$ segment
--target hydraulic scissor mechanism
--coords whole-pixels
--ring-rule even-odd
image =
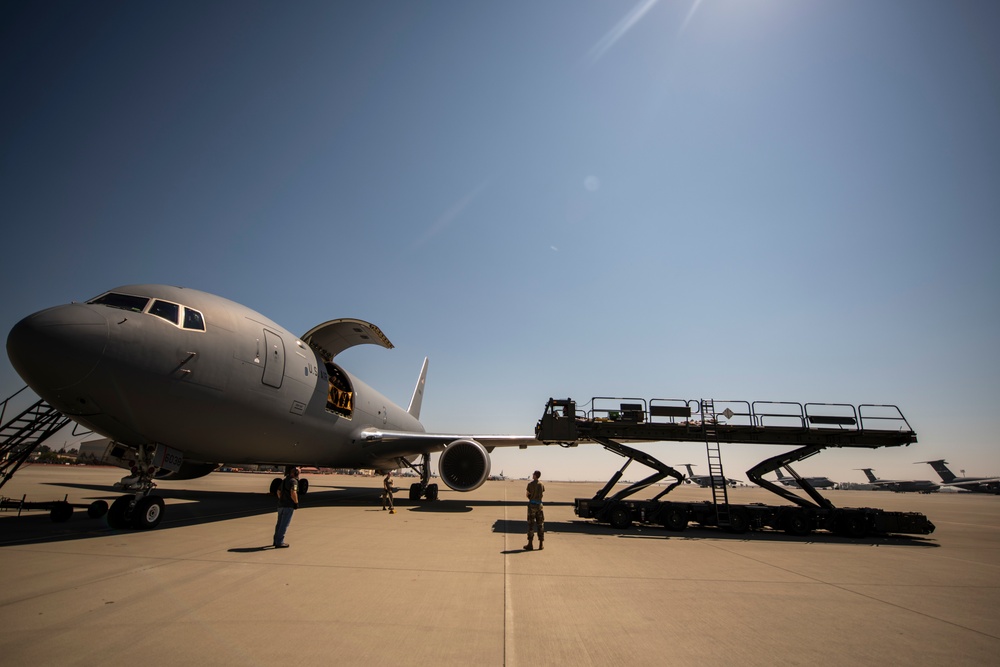
[[[614,495],[610,500],[619,500],[632,495],[658,482],[668,476],[673,476],[677,480],[666,487],[651,500],[657,500],[684,482],[684,475],[673,468],[644,452],[603,437],[594,437],[594,441],[601,444],[604,448],[628,459],[621,469],[616,472],[605,486],[596,494],[595,499],[604,499],[622,476],[626,468],[635,460],[657,471],[651,475],[626,487]]]
[[[794,503],[803,507],[819,507],[827,509],[833,509],[834,505],[817,491],[813,485],[799,475],[790,467],[790,463],[803,460],[818,453],[824,448],[820,445],[810,445],[766,459],[747,471],[749,480]],[[810,502],[791,491],[763,478],[763,474],[776,471],[782,467],[789,471],[796,480],[801,489],[807,493],[815,502]]]
[[[421,481],[411,484],[409,491],[409,500],[419,500],[422,496],[431,501],[437,500],[438,496],[438,485],[435,483],[429,483],[431,471],[430,464],[430,453],[422,453],[419,463],[415,463],[405,458],[398,458],[399,467],[407,467],[411,469],[419,475]]]

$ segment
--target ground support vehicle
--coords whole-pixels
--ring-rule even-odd
[[[17,510],[19,517],[22,511],[37,510],[49,510],[51,521],[56,522],[64,522],[70,519],[75,508],[86,509],[89,517],[94,518],[100,518],[108,512],[109,504],[103,500],[98,500],[88,504],[69,503],[67,494],[61,501],[28,501],[24,495],[20,500],[0,496],[0,510]]]
[[[575,401],[550,399],[536,427],[536,437],[543,442],[573,447],[581,442],[596,442],[628,460],[593,498],[575,499],[575,514],[623,529],[635,522],[662,526],[673,531],[684,530],[691,522],[725,529],[737,533],[768,528],[801,536],[820,529],[849,537],[891,533],[927,535],[936,527],[923,514],[912,512],[890,512],[875,508],[838,508],[791,468],[791,464],[814,455],[829,447],[874,448],[915,444],[916,435],[896,406],[835,404],[664,399],[624,399],[596,397],[589,402],[590,409],[578,411]],[[682,473],[624,442],[706,442],[713,501],[677,502],[661,499],[685,480]],[[794,504],[790,505],[730,504],[720,449],[722,443],[744,443],[795,446],[793,450],[766,459],[746,472],[750,480]],[[633,460],[652,468],[654,473],[608,497]],[[790,471],[806,498],[763,478],[764,474],[782,467]],[[669,476],[675,480],[651,499],[639,500],[630,497]]]

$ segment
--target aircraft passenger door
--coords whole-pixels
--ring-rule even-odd
[[[277,334],[265,329],[265,348],[264,369],[262,379],[262,383],[277,388],[281,387],[285,363],[285,354],[282,338]]]

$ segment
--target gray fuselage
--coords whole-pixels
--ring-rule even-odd
[[[183,452],[186,461],[241,463],[281,463],[360,468],[396,467],[391,461],[378,461],[365,447],[361,432],[367,428],[423,433],[424,429],[416,418],[335,364],[323,360],[310,346],[263,315],[227,299],[195,290],[158,285],[129,285],[108,292],[149,300],[140,311],[121,303],[74,303],[41,311],[18,322],[8,337],[8,353],[17,371],[39,395],[75,421],[118,442],[133,446],[159,443]],[[331,374],[350,387],[350,410],[330,409]],[[173,321],[153,311],[173,315],[175,306],[178,313]]]

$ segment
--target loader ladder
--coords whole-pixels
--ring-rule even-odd
[[[0,426],[0,488],[6,483],[37,446],[72,421],[42,399],[41,399],[22,412]],[[2,420],[9,401],[21,392],[23,388],[0,404],[0,420]]]
[[[719,528],[730,526],[730,516],[727,485],[722,463],[720,447],[716,425],[716,417],[713,399],[702,399],[701,406],[703,431],[706,444],[714,507]]]

